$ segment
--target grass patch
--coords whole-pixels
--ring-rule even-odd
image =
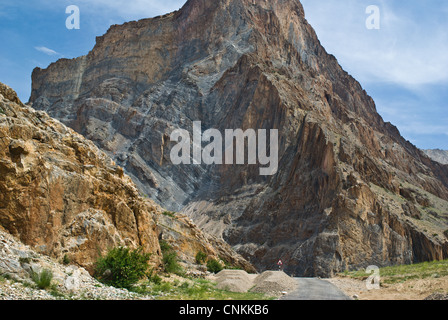
[[[50,288],[52,280],[53,280],[53,274],[50,270],[46,269],[45,269],[40,272],[41,273],[33,272],[31,274],[31,278],[38,288],[44,290],[48,288]]]
[[[441,261],[437,261],[418,263],[418,264],[394,266],[380,268],[381,283],[388,284],[401,283],[409,280],[431,278],[436,278],[448,276],[448,260]],[[364,269],[359,271],[345,272],[340,276],[345,276],[356,279],[364,280],[368,278],[371,274],[366,273]]]
[[[185,281],[179,281],[169,282],[163,281],[157,284],[149,282],[143,283],[136,287],[134,291],[140,294],[153,295],[158,300],[269,300],[274,299],[261,293],[254,293],[250,292],[246,293],[237,293],[219,289],[216,288],[216,284],[210,281],[203,279],[185,279]]]

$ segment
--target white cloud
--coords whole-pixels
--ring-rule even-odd
[[[421,148],[440,148],[447,149],[448,121],[446,100],[447,96],[448,77],[448,21],[445,16],[448,11],[448,2],[437,0],[410,0],[405,2],[397,0],[347,0],[343,1],[333,0],[301,0],[309,23],[313,26],[323,46],[337,58],[342,67],[361,83],[374,98],[378,111],[385,119],[396,125],[404,136]],[[381,30],[367,30],[365,23],[367,16],[364,10],[371,4],[378,5],[381,13]]]
[[[444,135],[448,136],[448,129],[446,126],[440,125],[428,125],[428,123],[424,122],[420,122],[414,121],[416,122],[410,122],[405,125],[401,125],[401,128],[403,132],[410,134],[416,134],[420,136],[425,135]]]
[[[36,49],[36,50],[41,52],[50,56],[59,55],[59,53],[53,50],[43,46],[39,46],[34,48]]]
[[[370,1],[361,1],[349,0],[344,2],[331,0],[323,1],[302,0],[308,21],[315,29],[324,47],[337,58],[343,67],[363,83],[370,82],[390,82],[411,88],[417,86],[444,82],[448,82],[448,54],[448,24],[446,20],[443,24],[436,25],[427,19],[429,15],[421,19],[415,19],[416,10],[403,4],[400,10],[392,6],[391,2],[379,1],[381,13],[381,30],[367,30],[365,26],[366,15],[365,10]]]

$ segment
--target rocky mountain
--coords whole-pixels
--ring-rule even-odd
[[[61,260],[65,257],[72,263],[92,272],[94,264],[100,253],[104,254],[113,247],[124,246],[132,248],[140,247],[151,255],[152,266],[157,269],[161,261],[160,239],[166,240],[178,251],[181,261],[191,266],[195,263],[195,255],[200,251],[216,259],[223,259],[232,264],[253,272],[253,267],[223,242],[203,234],[197,226],[181,215],[166,215],[164,210],[152,201],[141,196],[136,186],[123,170],[91,142],[42,111],[37,111],[22,104],[13,90],[0,83],[0,230],[6,231],[39,253]],[[8,271],[10,266],[20,265],[19,261],[6,261],[3,255],[0,259],[0,275]]]
[[[296,274],[330,276],[336,272],[375,264],[379,266],[444,258],[448,257],[448,243],[442,232],[448,228],[448,167],[433,161],[401,136],[397,128],[383,120],[376,110],[375,103],[358,82],[342,69],[335,58],[322,47],[298,0],[189,0],[180,10],[163,16],[112,26],[105,35],[97,38],[95,47],[86,55],[72,60],[62,59],[46,68],[34,70],[30,102],[34,108],[45,111],[93,141],[132,177],[139,188],[159,204],[173,211],[182,211],[204,230],[225,240],[260,270],[274,268],[279,258],[283,259],[286,271]],[[169,153],[176,144],[170,138],[174,129],[183,129],[191,133],[195,122],[200,122],[202,131],[213,129],[223,132],[227,129],[278,129],[278,171],[272,176],[260,176],[259,165],[237,165],[173,164]]]
[[[431,159],[445,165],[448,165],[448,150],[432,149],[426,149],[428,150],[423,150]]]

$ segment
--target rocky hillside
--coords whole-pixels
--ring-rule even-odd
[[[104,286],[96,280],[83,268],[73,264],[69,265],[63,265],[45,255],[41,255],[28,246],[24,245],[9,234],[0,229],[0,300],[52,300],[59,299],[82,300],[90,299],[95,300],[120,300],[151,299],[151,296],[142,296],[132,293],[127,290]],[[29,284],[33,282],[30,277],[31,272],[39,274],[44,270],[50,270],[53,276],[52,282],[55,290],[40,290]]]
[[[176,246],[183,262],[193,266],[197,252],[201,251],[217,259],[221,258],[248,270],[253,270],[252,266],[230,249],[228,245],[205,235],[187,219],[173,214],[165,217],[164,210],[151,200],[143,198],[130,178],[104,153],[91,142],[43,112],[35,110],[21,103],[12,89],[0,83],[0,230],[6,231],[41,254],[60,260],[65,257],[74,264],[91,271],[98,256],[113,247],[124,246],[133,248],[142,247],[145,252],[151,253],[152,265],[157,268],[161,260],[159,239],[163,239]]]
[[[448,167],[433,161],[401,136],[396,127],[384,121],[376,111],[375,103],[358,82],[342,70],[335,57],[325,51],[307,20],[299,0],[189,0],[181,10],[159,17],[112,26],[106,34],[97,38],[95,47],[86,55],[72,60],[62,59],[44,69],[34,69],[31,99],[34,108],[45,111],[93,141],[123,167],[141,189],[159,204],[171,210],[181,210],[206,231],[224,239],[261,270],[273,268],[280,257],[285,261],[285,270],[294,274],[330,276],[347,268],[358,268],[374,264],[380,266],[444,258],[448,256],[448,244],[442,233],[447,229]],[[259,176],[259,165],[172,165],[170,133],[179,128],[192,132],[193,121],[201,121],[203,129],[279,129],[279,165],[274,176]]]
[[[445,165],[448,165],[448,150],[433,149],[429,149],[427,150],[423,150],[431,159]]]

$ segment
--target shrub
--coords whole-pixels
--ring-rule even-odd
[[[31,258],[27,257],[19,257],[19,263],[24,264],[29,264],[31,262]]]
[[[219,271],[223,270],[223,267],[218,261],[214,259],[210,259],[207,263],[207,269],[209,272],[216,273],[221,272]]]
[[[132,286],[145,276],[149,266],[148,262],[150,254],[146,253],[142,253],[142,248],[131,250],[129,248],[119,247],[109,251],[105,257],[100,257],[97,261],[95,267],[95,278],[104,284],[120,288],[130,289]]]
[[[65,254],[62,260],[62,263],[65,265],[69,265],[70,263],[70,259],[67,254]]]
[[[178,261],[177,254],[174,250],[167,242],[162,240],[161,242],[160,240],[160,245],[163,257],[162,262],[163,260],[164,268],[165,272],[170,273],[172,273],[180,275],[183,271],[181,266]]]
[[[158,285],[160,285],[162,282],[162,278],[159,276],[157,275],[155,275],[151,277],[150,281],[155,284]]]
[[[50,287],[53,278],[53,274],[50,270],[46,269],[44,269],[39,273],[32,271],[31,276],[32,279],[39,289],[46,289]]]
[[[199,251],[196,255],[195,260],[196,258],[196,263],[199,264],[203,264],[206,260],[207,258],[207,254],[201,251]]]
[[[177,258],[177,253],[173,251],[172,251],[163,255],[163,260],[165,271],[168,273],[172,273],[177,274],[181,272],[181,267],[178,263]]]
[[[151,269],[149,273],[148,271],[147,277],[149,282],[158,285],[162,283],[162,278],[154,272],[155,271]]]

